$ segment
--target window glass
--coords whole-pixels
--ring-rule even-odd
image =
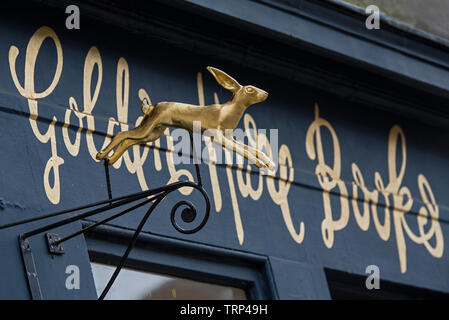
[[[211,300],[220,299],[233,300],[237,299],[241,300],[246,299],[245,291],[241,289],[195,281],[181,278],[147,272],[126,268],[122,268],[117,278],[105,298],[109,300],[143,300],[160,299]],[[114,271],[117,267],[98,263],[91,263],[91,265],[98,296],[101,294]]]
[[[380,279],[378,289],[368,289],[366,283],[368,275],[358,275],[330,269],[325,269],[327,279],[330,293],[333,300],[413,300],[436,299],[449,299],[449,294],[403,284],[388,281]]]

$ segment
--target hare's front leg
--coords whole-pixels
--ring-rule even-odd
[[[219,131],[217,131],[214,136],[214,142],[220,144],[225,148],[233,151],[244,157],[256,165],[257,167],[262,168],[268,168],[269,166],[270,165],[260,160],[252,154],[236,143],[232,140],[226,137]]]
[[[271,159],[265,153],[261,151],[256,148],[251,147],[246,145],[240,141],[237,140],[232,137],[228,136],[227,138],[231,140],[235,143],[239,145],[247,151],[249,152],[258,158],[259,158],[264,162],[265,162],[270,169],[274,169],[275,167],[275,165]]]

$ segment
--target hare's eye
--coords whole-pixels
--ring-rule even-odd
[[[256,91],[252,88],[250,87],[246,87],[248,88],[245,88],[245,93],[250,94],[254,93]]]

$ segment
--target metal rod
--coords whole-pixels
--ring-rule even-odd
[[[195,167],[197,178],[198,186],[202,187],[202,182],[200,172],[199,165],[197,161],[197,156],[195,151],[194,144],[193,136],[191,132],[189,132],[190,136],[191,145],[192,151],[192,155]]]
[[[72,212],[81,210],[93,207],[107,203],[118,201],[132,196],[144,193],[146,191],[138,193],[137,193],[129,195],[118,197],[114,199],[103,200],[101,201],[86,205],[82,206],[53,213],[33,218],[23,220],[15,222],[0,226],[0,230],[19,225],[27,223],[45,219],[65,214]]]
[[[97,206],[106,203],[110,202],[110,200],[104,200],[106,201],[102,201],[82,206],[53,213],[33,218],[23,220],[15,222],[0,226],[0,230],[32,222],[49,218],[61,215],[68,213],[85,209]]]
[[[105,170],[106,180],[108,195],[109,200],[113,199],[112,198],[112,194],[110,181],[109,170],[108,161],[106,160],[104,160],[104,164]]]
[[[159,195],[156,195],[142,202],[116,214],[112,216],[97,222],[91,225],[69,235],[59,240],[54,242],[54,245],[57,246],[62,243],[74,237],[84,233],[93,228],[97,227],[97,226],[108,222],[123,215],[140,207],[154,200]]]
[[[64,225],[94,215],[105,211],[111,209],[121,206],[140,199],[148,195],[144,193],[145,194],[140,194],[120,201],[113,204],[98,208],[76,216],[74,217],[68,218],[58,222],[45,226],[23,234],[24,239],[32,236]]]
[[[74,208],[68,209],[45,215],[33,218],[18,221],[0,226],[0,230],[16,226],[23,224],[45,219],[65,214],[77,211],[86,209],[108,203],[119,201],[128,198],[141,195],[143,196],[138,198],[142,198],[163,192],[166,189],[172,189],[176,188],[180,184],[185,184],[189,185],[192,183],[186,182],[177,182],[166,186],[158,188],[151,190],[142,191],[140,192],[118,197],[112,199],[104,200],[97,202]]]
[[[112,286],[119,273],[124,265],[127,259],[129,254],[134,246],[138,236],[150,215],[154,209],[167,194],[166,192],[158,196],[156,200],[151,206],[141,221],[132,238],[127,248],[118,265],[105,288],[99,298],[99,300],[103,300],[108,292]]]

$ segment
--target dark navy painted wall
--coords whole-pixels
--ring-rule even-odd
[[[205,68],[208,64],[222,69],[244,84],[252,84],[269,92],[269,99],[246,110],[260,129],[278,129],[278,147],[285,144],[291,153],[292,165],[286,172],[295,174],[286,198],[294,229],[299,232],[300,221],[304,223],[304,239],[299,243],[294,241],[287,228],[280,205],[274,202],[268,190],[266,176],[262,176],[263,192],[259,200],[243,197],[238,185],[236,167],[216,166],[223,208],[216,212],[208,166],[201,163],[200,168],[206,189],[212,201],[211,217],[204,229],[194,235],[181,235],[172,228],[169,219],[169,211],[175,201],[185,197],[179,193],[170,196],[158,208],[144,228],[146,232],[269,257],[280,298],[328,298],[323,267],[364,275],[367,265],[379,265],[382,279],[449,292],[448,244],[448,209],[449,153],[446,146],[449,136],[448,130],[409,117],[405,112],[357,102],[328,92],[326,88],[298,83],[280,73],[276,75],[245,66],[245,58],[232,62],[218,58],[201,47],[194,51],[185,49],[148,34],[144,36],[85,19],[80,31],[64,29],[64,15],[61,10],[49,9],[44,15],[36,16],[27,10],[1,15],[0,24],[0,99],[0,136],[2,148],[0,155],[0,224],[104,199],[107,195],[103,165],[94,161],[89,153],[86,138],[87,120],[84,116],[78,156],[73,156],[68,152],[62,133],[63,124],[70,97],[75,99],[80,111],[84,110],[83,95],[83,70],[87,52],[95,45],[101,56],[103,73],[99,95],[92,113],[95,120],[94,142],[98,150],[103,143],[109,116],[117,119],[116,94],[117,63],[122,56],[129,66],[129,93],[128,122],[132,125],[140,114],[138,90],[144,87],[153,103],[160,101],[180,101],[198,105],[197,73],[202,72],[206,104],[214,103],[214,91],[222,102],[230,95],[216,84]],[[401,185],[410,189],[413,205],[405,219],[413,232],[419,234],[417,215],[425,207],[423,196],[418,187],[418,175],[423,174],[430,184],[439,212],[439,220],[432,225],[430,219],[423,229],[442,227],[442,239],[429,238],[429,246],[443,246],[442,257],[433,257],[423,244],[416,243],[405,232],[403,248],[398,249],[392,210],[394,195],[389,195],[391,218],[390,234],[387,241],[382,240],[375,229],[371,211],[368,231],[363,231],[355,220],[352,200],[353,192],[352,163],[358,164],[368,190],[375,189],[375,173],[379,172],[385,186],[389,183],[388,162],[389,131],[396,125],[401,128],[406,139],[406,169]],[[57,118],[54,128],[57,155],[65,161],[59,167],[60,198],[57,204],[52,204],[44,188],[44,168],[52,154],[51,142],[41,143],[34,134],[29,121],[29,101],[19,93],[11,77],[8,53],[12,44],[19,49],[16,68],[20,85],[24,85],[24,64],[27,45],[32,35],[42,26],[49,26],[59,37],[63,54],[62,74],[53,92],[47,97],[38,100],[38,129],[44,134],[53,118]],[[335,131],[341,150],[341,178],[348,192],[349,220],[343,229],[336,232],[332,248],[326,247],[321,228],[324,217],[323,191],[315,173],[316,161],[310,159],[306,151],[306,135],[315,119],[315,104],[319,104],[319,116],[328,121]],[[45,298],[95,298],[95,291],[84,238],[79,237],[66,243],[67,255],[48,259],[43,237],[36,237],[31,244],[36,247],[35,258]],[[28,298],[26,284],[17,244],[17,234],[42,223],[0,231],[1,256],[3,261],[0,265],[0,298]],[[36,92],[46,89],[52,81],[57,62],[55,45],[47,38],[39,52],[35,73]],[[170,178],[166,157],[166,136],[161,138],[161,171],[155,168],[153,147],[149,152],[143,167],[145,180],[150,188],[165,185]],[[137,175],[130,173],[123,162],[119,168],[110,170],[113,196],[141,191]],[[82,290],[65,290],[65,267],[70,264],[80,265]],[[329,131],[322,127],[321,132],[326,163],[332,167],[334,149]],[[110,222],[113,226],[135,229],[143,210]],[[336,186],[331,193],[331,207],[335,221],[340,215],[340,189]],[[243,242],[239,243],[235,221],[236,203],[239,209],[244,235]],[[70,142],[74,143],[79,121],[72,111],[69,130]],[[406,271],[402,273],[397,251],[406,252]],[[384,199],[380,197],[378,209],[380,222],[384,221]],[[404,159],[399,144],[395,150],[398,169]],[[252,185],[257,188],[259,172],[252,166]],[[177,164],[176,170],[186,169],[194,176],[194,166]],[[62,235],[78,228],[78,224],[57,231]],[[93,92],[99,75],[95,69],[91,87]],[[429,95],[429,102],[421,100],[416,103],[426,108],[433,98]],[[50,186],[55,184],[54,170],[49,176]],[[202,207],[202,199],[189,196]],[[237,195],[233,208],[232,191]],[[278,188],[279,169],[275,185]],[[358,201],[360,211],[364,202]]]

